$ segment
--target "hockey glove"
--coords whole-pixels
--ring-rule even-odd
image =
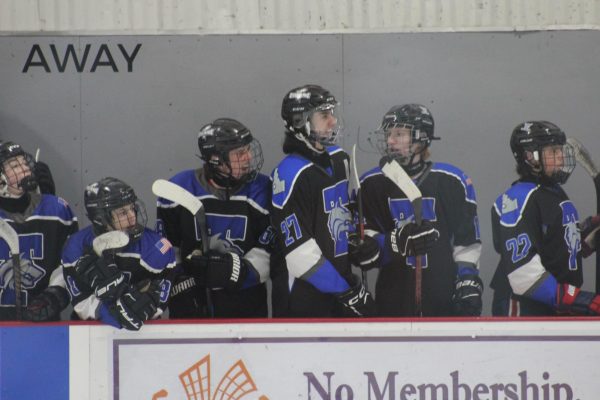
[[[147,279],[134,285],[116,301],[113,305],[109,306],[109,311],[114,318],[118,321],[122,328],[138,331],[146,321],[154,316],[157,312],[160,300],[161,286],[160,280],[155,280],[151,281]]]
[[[559,284],[557,288],[557,312],[576,315],[600,315],[600,296],[592,292],[583,291],[573,285],[565,284]]]
[[[361,281],[357,277],[353,276],[355,283],[351,288],[337,295],[337,299],[344,307],[344,316],[349,317],[367,317],[375,315],[375,304],[372,296],[366,289]]]
[[[55,184],[51,173],[48,165],[42,162],[36,162],[34,166],[34,174],[40,190],[44,194],[50,194],[55,195]]]
[[[210,288],[225,288],[235,290],[241,289],[248,273],[248,269],[252,267],[249,262],[234,252],[221,253],[214,251],[209,251],[207,254],[197,255],[193,253],[188,257],[188,263],[191,264],[188,270],[192,276],[196,279],[199,285]]]
[[[482,311],[482,303],[483,283],[479,276],[474,274],[472,275],[465,275],[458,278],[455,282],[455,290],[452,298],[454,314],[458,316],[480,316]]]
[[[60,316],[60,312],[69,304],[69,295],[66,289],[59,286],[49,286],[48,288],[32,299],[23,313],[24,320],[35,322],[58,321]]]
[[[586,218],[581,225],[582,251],[582,256],[587,258],[594,252],[597,250],[600,240],[600,235],[597,234],[600,229],[600,215],[597,215]]]
[[[169,301],[169,318],[174,319],[197,318],[210,316],[206,310],[205,301],[202,301],[200,290],[197,285],[195,278],[184,274],[180,274],[175,278],[170,292]]]
[[[101,257],[99,257],[92,253],[86,253],[80,258],[75,266],[75,275],[76,283],[92,289],[100,300],[104,300],[111,301],[120,296],[125,289],[127,284],[124,275],[114,263],[108,263]]]
[[[404,257],[409,256],[424,255],[432,248],[439,237],[439,231],[428,221],[424,221],[419,225],[413,222],[408,223],[399,228],[394,229],[390,234],[391,248],[394,253],[399,253]]]
[[[349,258],[351,263],[365,271],[375,268],[380,267],[380,250],[378,242],[374,238],[367,236],[363,239],[362,244],[357,234],[351,234],[349,237],[348,247],[349,245]]]

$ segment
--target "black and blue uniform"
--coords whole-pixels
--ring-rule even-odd
[[[124,275],[129,286],[147,279],[161,281],[160,305],[154,318],[158,317],[166,308],[171,285],[170,279],[175,263],[175,254],[171,243],[152,230],[145,228],[140,239],[131,242],[123,248],[116,251],[115,262],[119,269]],[[62,254],[62,262],[64,275],[70,295],[75,314],[74,318],[85,320],[100,320],[105,323],[121,328],[120,324],[108,311],[109,306],[96,297],[93,289],[78,284],[75,274],[75,266],[81,257],[92,250],[92,244],[95,237],[92,226],[88,226],[71,236],[67,242]]]
[[[424,316],[453,316],[452,299],[455,289],[455,280],[462,276],[477,275],[481,250],[481,245],[475,191],[470,178],[460,169],[449,163],[428,163],[424,171],[415,181],[422,194],[422,218],[431,222],[440,235],[433,248],[421,257],[422,273],[422,311]],[[392,252],[390,246],[390,231],[414,220],[413,205],[402,191],[377,167],[363,174],[361,181],[366,233],[379,241],[382,252],[382,264],[377,281],[375,295],[378,311],[381,316],[414,316],[415,282],[414,272],[417,259],[413,256],[404,257],[399,253]]]

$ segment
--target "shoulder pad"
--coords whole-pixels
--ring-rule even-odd
[[[95,236],[91,225],[71,235],[66,242],[62,252],[62,263],[67,266],[69,266],[76,263],[78,259],[82,256],[86,248],[91,248]]]
[[[453,177],[459,181],[465,190],[465,197],[467,201],[472,203],[476,203],[476,196],[474,188],[472,182],[471,178],[466,175],[461,169],[453,165],[445,163],[441,163],[435,162],[430,170],[433,172],[439,172]]]
[[[369,178],[377,175],[381,175],[383,174],[380,167],[378,166],[377,166],[373,168],[361,175],[360,180],[361,183]]]
[[[519,182],[511,187],[497,198],[494,204],[495,211],[500,218],[500,223],[504,226],[515,226],[520,220],[523,212],[530,197],[540,186],[530,182]]]
[[[312,165],[312,162],[296,154],[290,154],[284,158],[274,170],[271,175],[272,187],[272,203],[274,207],[283,208],[292,193],[295,183],[300,175],[304,170]]]
[[[330,156],[340,152],[342,152],[344,151],[341,147],[337,146],[328,146],[326,150]]]
[[[269,204],[271,200],[271,182],[268,176],[259,173],[254,180],[248,183],[234,196],[231,198],[235,198],[238,196],[243,196],[242,198],[254,207],[264,214],[268,214]]]
[[[40,205],[37,209],[37,214],[44,217],[47,217],[58,220],[65,225],[70,225],[75,222],[77,222],[77,219],[73,213],[67,201],[60,197],[48,194],[42,194]]]

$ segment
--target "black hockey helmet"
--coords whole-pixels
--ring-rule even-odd
[[[33,191],[38,188],[38,183],[34,171],[35,162],[32,156],[23,149],[20,145],[10,141],[0,142],[0,197],[17,197],[9,192],[9,176],[13,171],[15,176],[21,174],[26,175],[18,181],[14,187],[25,192]]]
[[[285,123],[286,131],[292,134],[297,138],[312,146],[316,141],[325,146],[334,144],[341,135],[342,123],[341,117],[337,113],[339,104],[333,95],[327,90],[320,86],[311,84],[298,87],[291,90],[284,96],[282,103],[281,115]],[[330,112],[336,119],[335,125],[327,135],[317,132],[316,128],[313,123],[312,116],[317,112]]]
[[[574,169],[576,164],[573,150],[567,142],[566,134],[556,125],[547,121],[527,121],[516,126],[511,134],[510,147],[517,164],[517,172],[522,176],[534,177],[538,179],[561,184],[565,183]],[[544,157],[543,149],[549,146],[560,146],[560,156],[553,153]]]
[[[429,109],[423,105],[411,103],[412,104],[397,105],[390,108],[384,115],[381,123],[378,129],[370,134],[375,137],[374,144],[381,155],[396,158],[400,157],[402,165],[413,165],[414,155],[422,153],[428,148],[432,140],[439,140],[440,138],[434,136],[434,119]],[[410,132],[410,140],[409,146],[418,143],[423,144],[415,154],[411,150],[401,155],[396,148],[390,147],[388,140],[393,128],[407,128]]]
[[[147,216],[144,204],[136,195],[132,187],[117,178],[107,177],[87,185],[84,194],[84,203],[87,216],[92,223],[95,234],[99,235],[106,232],[114,230],[122,230],[128,234],[131,242],[140,238],[146,225],[147,220]],[[123,207],[132,206],[135,213],[135,223],[124,226],[120,226],[115,222],[119,220],[119,212],[128,212]],[[112,212],[116,210],[116,215]]]
[[[202,127],[198,135],[198,144],[201,158],[205,163],[207,177],[214,180],[219,185],[225,187],[234,187],[253,180],[261,169],[264,161],[260,143],[252,135],[251,131],[241,123],[236,120],[228,118],[220,118]]]

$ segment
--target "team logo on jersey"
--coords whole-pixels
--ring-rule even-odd
[[[246,240],[247,223],[248,217],[244,215],[229,215],[206,213],[209,238],[209,248],[221,252],[228,252],[232,251],[238,254],[244,254],[243,249],[235,243],[240,243]],[[195,221],[196,229],[196,239],[201,242],[200,228]]]
[[[31,290],[35,288],[38,282],[42,280],[47,273],[44,268],[36,264],[36,260],[43,260],[44,256],[43,251],[43,234],[36,233],[19,235],[19,246],[22,251],[20,255],[20,262],[21,278],[23,291],[21,295],[23,305],[27,306],[27,292],[24,290]],[[8,247],[4,241],[0,241],[0,257],[4,257],[0,261],[0,305],[15,305],[15,297],[14,272],[12,260]]]
[[[285,181],[279,178],[278,169],[274,171],[272,187],[273,195],[277,194],[282,193],[285,191]]]
[[[578,222],[578,214],[576,209],[571,201],[565,201],[559,204],[562,210],[562,224],[564,228],[564,239],[568,249],[569,255],[569,270],[577,270],[577,255],[581,249],[581,239],[580,232],[577,226]]]
[[[332,239],[335,245],[335,257],[348,253],[348,232],[352,223],[352,216],[348,208],[349,201],[348,194],[348,181],[342,181],[333,186],[323,189],[323,197],[324,211],[328,217],[327,226]]]
[[[183,388],[187,400],[194,400],[198,399],[207,400],[215,400],[220,399],[237,400],[259,390],[245,364],[241,359],[234,363],[224,375],[221,379],[216,389],[211,394],[211,362],[210,353],[203,358],[178,375],[179,380]],[[152,400],[170,399],[168,390],[163,388],[153,394]],[[266,396],[260,395],[257,400],[270,400]],[[172,393],[179,396],[172,398],[183,398],[177,393]]]
[[[506,214],[516,210],[518,209],[518,203],[517,199],[511,199],[507,194],[503,194],[502,197],[502,211],[501,209],[502,214]]]

